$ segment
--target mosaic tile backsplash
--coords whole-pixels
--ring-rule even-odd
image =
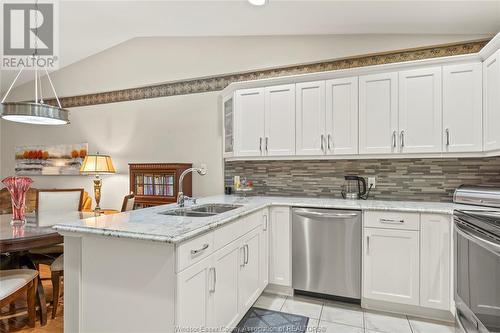
[[[225,184],[232,184],[233,176],[238,175],[254,182],[254,195],[281,195],[315,197],[330,197],[341,198],[340,188],[344,181],[344,175],[357,175],[365,177],[376,176],[376,188],[371,190],[370,199],[433,201],[451,202],[454,190],[461,184],[476,185],[491,185],[500,186],[500,157],[482,158],[406,159],[339,160],[239,161],[225,162]]]

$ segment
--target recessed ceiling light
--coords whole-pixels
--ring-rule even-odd
[[[268,0],[248,0],[250,4],[254,5],[255,6],[262,6],[267,4]]]

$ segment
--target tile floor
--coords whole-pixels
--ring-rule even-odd
[[[307,333],[317,332],[336,333],[454,333],[455,330],[452,324],[433,321],[401,315],[390,314],[381,312],[370,311],[361,309],[360,306],[343,303],[300,296],[288,297],[269,294],[263,294],[256,302],[254,306],[267,309],[306,316],[310,318]]]

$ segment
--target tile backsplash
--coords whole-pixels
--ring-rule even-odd
[[[500,157],[488,158],[452,158],[430,159],[381,159],[359,160],[290,160],[268,161],[235,161],[225,162],[225,184],[232,184],[233,176],[238,175],[254,181],[254,194],[263,195],[281,195],[319,197],[341,197],[340,188],[344,181],[344,175],[357,175],[365,177],[376,176],[376,187],[371,191],[370,198],[377,199],[435,201],[441,201],[448,202],[452,201],[453,192],[460,184],[479,185],[493,185],[500,186]]]

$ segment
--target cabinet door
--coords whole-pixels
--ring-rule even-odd
[[[499,131],[500,118],[500,51],[498,51],[483,62],[483,78],[484,128],[484,150],[487,151],[496,150],[500,149],[500,129]]]
[[[291,232],[290,209],[287,207],[274,207],[270,209],[270,265],[270,283],[285,286],[291,286]]]
[[[223,141],[224,147],[223,152],[225,157],[233,156],[234,138],[234,108],[233,97],[232,95],[229,97],[225,97],[222,102],[223,104]]]
[[[179,327],[207,327],[210,322],[210,305],[209,278],[212,261],[211,257],[208,257],[181,272],[177,274],[176,315],[176,325]]]
[[[262,228],[260,240],[261,244],[260,245],[260,252],[261,256],[260,261],[260,270],[261,278],[260,276],[261,286],[262,291],[268,285],[269,281],[269,213],[268,209],[264,209],[262,213]]]
[[[420,305],[427,307],[446,310],[450,310],[450,288],[451,278],[450,274],[451,252],[451,237],[450,230],[452,221],[450,217],[439,215],[421,214],[421,234],[420,247],[421,251],[420,276]]]
[[[364,262],[363,291],[364,297],[371,299],[414,305],[419,305],[419,232],[403,230],[368,228],[364,228]]]
[[[399,73],[399,136],[401,152],[408,153],[417,153],[442,152],[442,90],[441,67],[436,67],[404,71]]]
[[[449,152],[467,152],[482,151],[482,67],[481,63],[466,64],[449,66],[443,66],[443,141],[444,151]]]
[[[236,156],[261,156],[262,152],[262,147],[265,134],[264,132],[265,116],[265,107],[264,88],[250,89],[240,90],[235,93],[235,117],[236,139]]]
[[[296,155],[321,155],[325,154],[325,146],[326,142],[325,133],[325,81],[320,81],[316,82],[309,82],[296,84]]]
[[[261,227],[258,227],[243,237],[241,244],[243,253],[243,263],[240,267],[239,276],[239,308],[241,312],[245,311],[250,308],[259,296],[261,291],[260,274],[260,245]]]
[[[211,274],[209,290],[212,295],[210,323],[210,327],[235,327],[237,323],[236,321],[239,317],[238,288],[239,279],[238,277],[240,265],[243,259],[241,254],[240,243],[238,240],[229,244],[222,249],[213,254],[213,267],[210,271]]]
[[[291,155],[295,155],[295,84],[284,85],[265,88],[265,138],[264,149],[265,155],[274,156]]]
[[[359,76],[359,154],[389,154],[397,151],[397,144],[396,137],[398,130],[398,100],[397,73],[384,73],[364,76]]]
[[[358,150],[358,78],[346,78],[326,81],[326,122],[327,154],[357,154]]]

